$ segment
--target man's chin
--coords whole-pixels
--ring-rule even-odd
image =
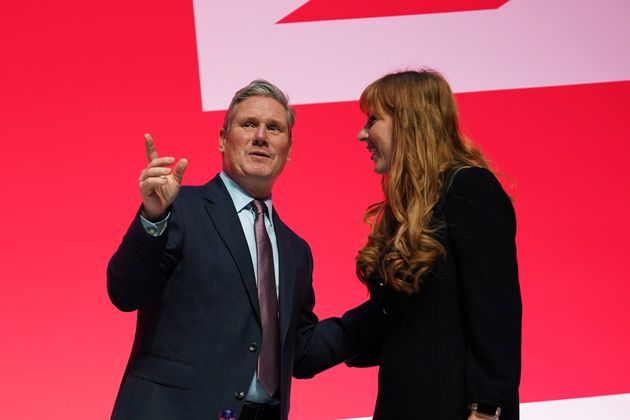
[[[254,168],[245,172],[245,176],[257,180],[261,182],[267,181],[271,182],[277,177],[276,173],[268,168]]]
[[[247,184],[261,186],[267,185],[271,187],[280,173],[281,172],[276,172],[267,168],[257,168],[244,171],[239,178],[240,182]]]

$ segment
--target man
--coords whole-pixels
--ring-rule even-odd
[[[288,418],[291,376],[308,377],[356,354],[373,318],[371,303],[367,303],[346,313],[343,317],[319,321],[313,312],[312,257],[308,244],[283,224],[271,203],[272,186],[290,157],[294,118],[286,97],[277,87],[259,79],[236,93],[227,112],[220,134],[219,150],[223,153],[223,171],[204,186],[180,187],[188,162],[183,158],[170,170],[174,157],[160,157],[150,136],[145,136],[149,163],[138,178],[143,205],[108,266],[108,293],[114,305],[124,311],[138,310],[136,334],[130,358],[112,414],[112,419],[215,419],[221,409],[233,409],[240,420],[284,420]]]

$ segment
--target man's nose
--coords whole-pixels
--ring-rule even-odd
[[[262,143],[260,142],[266,143],[267,141],[267,136],[266,126],[263,124],[259,124],[255,132],[254,138],[254,142],[257,143]]]
[[[359,132],[357,136],[357,137],[359,141],[367,141],[368,139],[368,131],[366,128],[362,128]]]

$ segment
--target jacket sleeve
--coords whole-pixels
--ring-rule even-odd
[[[350,360],[366,348],[373,347],[376,340],[373,330],[379,321],[376,309],[371,301],[367,301],[360,305],[348,311],[342,317],[335,317],[319,320],[313,309],[315,305],[315,297],[311,279],[309,280],[297,332],[293,375],[297,378],[310,378],[318,373],[342,362]],[[309,249],[308,253],[312,271],[312,257]]]
[[[164,232],[159,237],[153,237],[146,232],[140,220],[139,212],[133,220],[117,250],[110,260],[107,269],[107,288],[110,299],[117,308],[123,311],[131,311],[142,308],[152,302],[159,294],[164,283],[178,262],[178,251],[183,229],[179,222],[176,208],[174,205],[171,210],[171,216]]]
[[[516,226],[515,214],[510,200],[493,174],[485,169],[471,168],[460,171],[455,177],[446,198],[445,210],[454,257],[463,293],[465,325],[469,335],[466,366],[466,396],[469,402],[485,402],[507,408],[518,404],[518,388],[520,380],[521,356],[521,325],[522,307],[519,287],[515,240]]]

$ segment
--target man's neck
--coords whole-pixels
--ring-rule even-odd
[[[249,180],[245,181],[233,176],[223,168],[223,173],[226,175],[245,192],[253,198],[258,199],[264,199],[268,198],[271,194],[272,188],[273,183],[264,182],[262,183],[257,183]]]
[[[263,200],[267,198],[271,195],[271,185],[268,183],[263,183],[259,184],[254,182],[242,182],[237,178],[230,175],[224,168],[223,173],[225,175],[244,192],[253,198]]]

